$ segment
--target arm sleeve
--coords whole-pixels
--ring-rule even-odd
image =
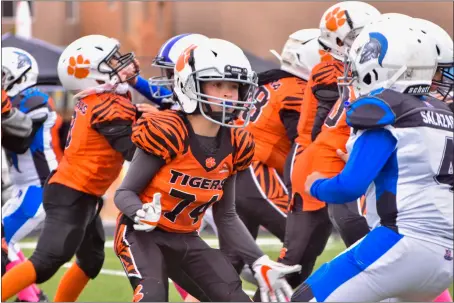
[[[223,198],[218,202],[213,205],[213,214],[215,222],[219,232],[219,238],[221,250],[225,247],[234,247],[236,251],[244,261],[246,264],[252,264],[259,258],[264,255],[238,216],[235,209],[235,187],[236,177],[234,174],[225,182]]]
[[[165,87],[151,86],[150,86],[148,81],[140,76],[138,76],[137,79],[136,83],[133,87],[141,94],[151,101],[159,105],[161,104],[162,99],[160,98],[154,98],[152,94],[158,91],[163,95],[167,95],[172,93]]]
[[[349,202],[355,200],[365,193],[368,187],[373,181],[384,166],[396,148],[397,141],[390,131],[382,128],[381,129],[369,130],[365,131],[357,140],[354,144],[350,157],[341,173],[334,177],[329,179],[322,179],[315,181],[310,190],[312,196],[324,202],[340,204]]]
[[[25,114],[16,109],[12,110],[18,115],[24,116],[26,122],[28,118],[32,123],[30,132],[25,136],[18,136],[13,133],[6,131],[4,137],[2,141],[3,146],[9,150],[19,154],[25,153],[29,148],[33,141],[36,134],[43,125],[47,119],[49,114],[49,108],[45,106],[41,106],[32,110]]]
[[[317,110],[311,134],[313,142],[321,131],[321,130],[326,118],[337,100],[339,95],[337,91],[337,85],[333,84],[325,89],[321,89],[314,92],[314,96],[317,98],[318,102],[317,106]]]
[[[127,216],[132,219],[134,218],[136,211],[142,207],[142,202],[139,197],[139,195],[146,187],[150,183],[152,179],[165,163],[163,160],[155,156],[146,154],[143,150],[137,149],[135,153],[126,175],[122,183],[117,190],[115,194],[114,201],[115,204],[120,211]]]
[[[112,147],[114,149],[122,154],[124,159],[131,162],[136,147],[131,140],[131,136],[132,132],[131,123],[127,121],[118,121],[114,123],[109,122],[97,124],[95,128],[98,132],[104,136]]]
[[[293,110],[282,109],[279,114],[286,131],[286,134],[292,145],[298,134],[297,131],[297,127],[300,115],[300,112]]]

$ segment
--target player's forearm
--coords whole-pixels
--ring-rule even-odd
[[[384,129],[368,130],[360,136],[355,143],[348,161],[343,171],[335,177],[328,179],[322,179],[315,181],[311,188],[311,195],[320,200],[329,203],[346,203],[355,200],[365,193],[367,189],[385,165],[395,149],[397,141],[388,130]]]
[[[145,189],[155,175],[164,164],[163,160],[147,154],[140,149],[137,149],[132,160],[127,173],[122,183],[115,193],[114,202],[118,209],[127,216],[132,219],[135,215],[138,209],[142,209],[142,202],[139,196],[141,192]]]
[[[150,86],[147,80],[143,78],[140,76],[138,76],[135,85],[133,86],[138,92],[144,96],[149,100],[155,103],[160,105],[162,100],[161,98],[154,98],[152,94],[159,90],[162,96],[163,95],[167,95],[171,93],[169,90],[163,87],[154,86]]]
[[[235,177],[231,177],[224,185],[224,192],[223,199],[213,206],[213,215],[218,231],[221,251],[226,247],[235,248],[235,250],[245,263],[252,264],[259,258],[264,255],[238,216],[235,209],[234,194],[235,196]]]
[[[2,139],[2,144],[6,149],[19,154],[24,154],[30,147],[33,142],[34,138],[36,134],[41,128],[43,124],[47,118],[47,114],[45,113],[34,118],[31,118],[27,115],[25,115],[26,120],[23,120],[27,122],[29,118],[31,122],[31,127],[27,130],[28,134],[24,137],[25,131],[19,137],[17,131],[11,132],[11,127],[7,131],[6,130]],[[16,112],[22,114],[22,113],[18,111]],[[28,121],[26,125],[28,126]]]

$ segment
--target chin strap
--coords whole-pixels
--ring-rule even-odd
[[[80,99],[93,94],[98,94],[106,92],[110,92],[122,95],[126,94],[129,90],[129,85],[126,83],[116,83],[112,81],[101,85],[86,89],[81,91],[74,96],[75,99]]]

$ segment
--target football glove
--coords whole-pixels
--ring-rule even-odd
[[[261,300],[263,302],[289,302],[293,293],[293,290],[286,280],[285,275],[292,273],[299,272],[301,269],[301,265],[297,265],[289,266],[272,261],[266,254],[255,261],[252,266],[255,273],[255,277],[259,285]]]
[[[144,231],[149,232],[155,229],[157,225],[161,215],[161,203],[160,201],[161,197],[161,193],[155,193],[153,197],[153,201],[149,203],[143,204],[141,209],[137,210],[134,220],[135,224],[133,226],[134,229],[138,231]]]

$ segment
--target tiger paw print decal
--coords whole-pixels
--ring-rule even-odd
[[[345,10],[340,11],[340,7],[336,7],[333,11],[329,12],[325,18],[326,24],[326,28],[331,31],[335,31],[343,25],[344,25],[346,21],[345,14]]]
[[[321,62],[325,62],[330,61],[334,59],[329,52],[323,50],[319,50],[319,53]]]
[[[84,59],[82,55],[77,55],[77,59],[73,57],[70,57],[69,61],[69,65],[67,69],[68,74],[73,76],[78,79],[82,79],[86,78],[89,74],[89,68],[81,67],[77,67],[76,64],[90,64],[90,62],[88,59]]]

